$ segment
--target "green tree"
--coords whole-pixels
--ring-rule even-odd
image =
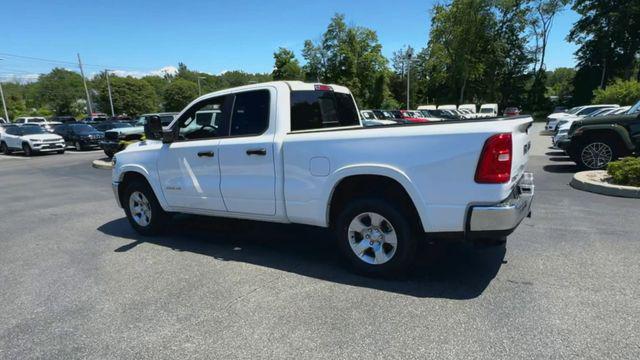
[[[574,0],[573,9],[582,16],[574,25],[567,38],[580,46],[575,54],[578,61],[578,72],[575,79],[575,100],[582,102],[588,102],[592,95],[592,90],[597,87],[604,88],[613,78],[620,78],[628,80],[634,77],[640,80],[640,74],[637,70],[638,60],[640,56],[640,3],[636,0]]]
[[[302,78],[302,70],[298,61],[295,57],[295,54],[291,51],[285,48],[280,47],[277,52],[274,53],[274,61],[275,59],[274,69],[272,73],[273,80],[298,80]]]
[[[593,104],[618,104],[622,106],[635,104],[640,98],[640,82],[634,79],[632,80],[627,80],[617,79],[604,89],[601,88],[594,90]]]
[[[574,90],[573,82],[576,72],[573,68],[560,67],[552,71],[547,72],[547,80],[546,84],[547,90],[548,95],[554,96],[558,96],[560,100],[568,98],[573,94]]]
[[[496,19],[489,0],[454,0],[448,5],[438,4],[434,6],[430,33],[431,37],[427,47],[428,60],[427,65],[430,69],[431,79],[437,85],[445,85],[457,95],[457,101],[461,103],[466,99],[465,92],[470,83],[482,79],[487,69],[487,55],[493,53],[495,44],[494,31],[496,24]]]
[[[179,78],[172,81],[167,87],[164,92],[164,107],[165,111],[180,111],[193,100],[198,97],[198,89],[197,85],[198,84]]]
[[[125,114],[133,116],[158,110],[158,98],[153,88],[147,81],[131,77],[119,77],[110,75],[111,90],[115,114]],[[101,110],[110,114],[110,105],[108,91],[106,81],[100,83],[99,94],[96,100]]]
[[[386,70],[387,61],[381,53],[382,47],[379,43],[376,32],[367,28],[347,25],[344,20],[344,15],[336,14],[331,20],[326,30],[317,44],[307,39],[303,52],[303,56],[307,62],[304,68],[305,72],[305,78],[310,80],[341,84],[349,87],[359,104],[364,107],[374,107],[383,96],[378,92],[384,90],[375,84],[380,84],[379,74]]]
[[[66,115],[71,114],[72,106],[78,99],[83,99],[85,96],[82,79],[79,73],[60,68],[54,68],[51,72],[45,75],[41,75],[38,80],[38,96],[44,104],[51,108],[57,115]]]

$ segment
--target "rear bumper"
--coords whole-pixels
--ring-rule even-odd
[[[469,208],[467,219],[466,237],[471,239],[481,237],[505,236],[513,232],[524,218],[530,215],[532,202],[534,197],[533,173],[524,173],[521,179],[515,187],[511,196],[498,204],[488,205],[474,205]]]

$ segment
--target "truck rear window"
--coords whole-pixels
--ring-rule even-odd
[[[358,114],[353,100],[350,94],[340,93],[329,91],[324,91],[317,90],[313,91],[293,91],[291,94],[291,131],[308,130],[349,126],[355,126],[360,124]]]

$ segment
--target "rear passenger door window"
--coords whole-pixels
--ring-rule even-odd
[[[360,120],[353,100],[350,94],[331,91],[319,90],[312,91],[293,91],[291,94],[291,130],[293,131],[354,126],[360,125]]]
[[[253,136],[262,134],[267,130],[269,123],[269,118],[270,96],[268,90],[260,90],[256,91],[251,91],[237,94],[235,98],[230,125],[230,136]]]

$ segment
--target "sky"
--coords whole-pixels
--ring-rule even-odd
[[[436,0],[330,0],[316,1],[292,0],[180,1],[156,0],[152,1],[122,0],[103,1],[51,0],[4,0],[1,7],[3,27],[0,45],[0,78],[8,81],[13,75],[26,79],[48,71],[55,66],[77,70],[77,52],[81,55],[86,75],[91,76],[105,69],[117,70],[119,74],[139,76],[173,68],[181,61],[192,69],[216,75],[231,70],[243,70],[249,72],[271,72],[273,65],[273,52],[280,47],[292,48],[302,63],[301,50],[306,39],[317,40],[325,30],[331,17],[336,13],[344,13],[349,24],[368,27],[376,31],[383,48],[383,54],[389,58],[393,52],[409,45],[419,50],[427,45],[430,23],[431,9]],[[568,8],[556,18],[549,41],[546,64],[548,69],[575,65],[573,54],[577,46],[566,42],[565,38],[578,15]],[[29,59],[24,57],[43,59],[48,61]]]

